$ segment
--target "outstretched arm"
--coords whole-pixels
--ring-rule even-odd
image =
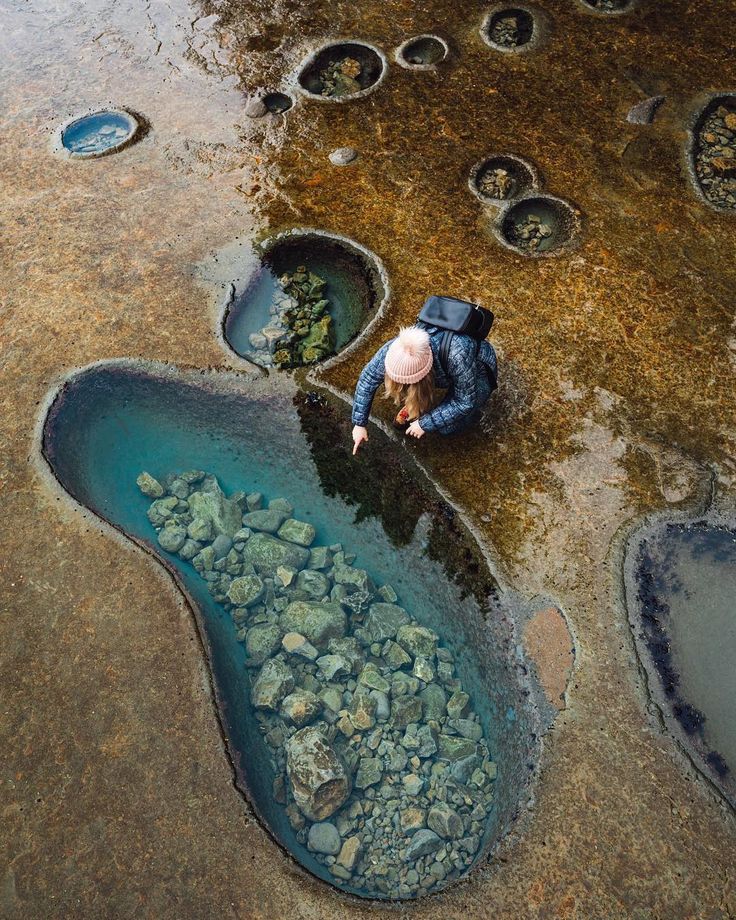
[[[375,394],[384,379],[385,371],[385,358],[390,342],[382,346],[364,368],[359,377],[355,390],[352,414],[353,424],[360,427],[365,427],[370,415],[372,402]]]
[[[451,389],[441,403],[432,410],[419,418],[419,425],[423,432],[440,431],[448,430],[473,411],[476,399],[477,381],[476,352],[474,344],[465,337],[455,336],[451,344],[448,360],[448,375],[451,380]]]

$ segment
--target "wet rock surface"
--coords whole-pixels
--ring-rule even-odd
[[[734,823],[697,779],[682,771],[637,698],[636,664],[627,656],[601,546],[634,507],[649,511],[658,503],[657,467],[646,460],[618,467],[595,440],[597,465],[577,439],[599,387],[614,392],[614,406],[595,420],[621,433],[628,453],[643,429],[709,460],[733,455],[729,292],[734,284],[730,216],[687,204],[686,180],[677,166],[680,138],[670,134],[647,151],[646,182],[621,176],[614,164],[623,115],[634,100],[621,71],[627,57],[689,98],[705,88],[728,88],[729,36],[718,5],[640,3],[640,14],[597,25],[573,3],[555,6],[554,55],[534,74],[499,76],[498,93],[489,96],[488,49],[469,42],[479,12],[444,2],[432,7],[431,21],[416,3],[399,2],[400,30],[385,15],[385,3],[302,6],[285,28],[262,3],[225,1],[216,25],[193,21],[191,5],[174,2],[144,8],[101,3],[105,35],[82,4],[31,2],[6,9],[3,234],[12,257],[7,266],[10,347],[4,351],[3,474],[7,514],[18,525],[4,530],[5,589],[10,596],[4,664],[5,732],[13,738],[23,711],[22,742],[6,749],[9,772],[24,775],[9,793],[4,828],[6,879],[3,904],[9,915],[63,917],[98,911],[103,890],[111,912],[251,916],[254,902],[268,919],[303,913],[333,919],[366,914],[318,884],[303,881],[255,822],[244,824],[209,703],[191,674],[202,659],[175,591],[163,591],[147,560],[81,520],[63,495],[57,503],[28,460],[32,423],[53,379],[109,354],[206,367],[224,361],[198,285],[191,280],[191,260],[236,235],[276,226],[325,226],[360,240],[386,260],[401,298],[365,345],[329,372],[331,385],[349,391],[364,361],[400,322],[411,322],[429,279],[441,277],[469,300],[485,291],[497,306],[499,342],[518,370],[489,432],[463,439],[451,463],[424,438],[421,451],[442,485],[471,510],[494,510],[481,529],[522,581],[565,589],[572,621],[586,651],[584,677],[574,689],[575,719],[562,719],[549,744],[535,820],[508,861],[499,860],[452,895],[423,902],[422,915],[441,919],[456,908],[471,918],[544,913],[594,918],[736,914],[733,890]],[[247,88],[278,84],[309,43],[358,31],[386,47],[444,17],[457,50],[457,79],[432,98],[407,92],[393,73],[372,106],[340,106],[338,121],[311,123],[318,105],[295,106],[283,147],[263,149],[261,134],[270,119],[245,124],[254,136],[232,139],[232,124],[244,101],[215,71],[215,57],[236,56]],[[594,219],[581,253],[542,264],[483,247],[475,203],[458,200],[459,143],[475,145],[466,162],[515,138]],[[176,139],[137,147],[93,170],[61,168],[28,134],[52,128],[100,86],[111,99],[137,103],[160,129],[159,107]],[[321,169],[312,152],[359,140],[365,127],[382,159],[370,182],[343,187],[311,184]],[[428,110],[449,140],[438,145],[434,129],[406,143],[406,121],[425,122]],[[180,50],[201,49],[207,39],[215,54],[182,60]],[[111,198],[124,202],[125,220],[108,220]],[[573,468],[580,473],[570,494],[558,491]],[[268,176],[286,179],[271,201]],[[474,472],[490,462],[494,472],[480,483]],[[62,808],[63,774],[73,780]],[[257,182],[260,202],[242,196]],[[103,822],[115,833],[89,834]],[[552,487],[554,513],[543,511]],[[567,464],[573,430],[575,461]]]
[[[702,193],[709,202],[718,207],[732,209],[736,209],[736,98],[731,98],[715,106],[702,120],[697,131],[695,142],[695,171]]]
[[[265,505],[262,494],[224,494],[216,478],[199,470],[157,479],[144,470],[137,479],[138,488],[152,501],[148,514],[162,549],[188,560],[205,581],[212,598],[229,611],[247,655],[243,681],[270,753],[274,798],[284,810],[298,840],[324,865],[336,882],[369,896],[407,898],[431,892],[465,873],[479,851],[494,798],[496,768],[470,698],[456,676],[453,657],[433,631],[416,622],[389,584],[378,587],[341,544],[315,545],[315,527],[294,517],[290,502],[277,498]]]

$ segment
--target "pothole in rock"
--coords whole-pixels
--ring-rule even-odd
[[[423,35],[410,39],[401,45],[395,54],[399,63],[406,67],[413,69],[423,69],[432,68],[446,58],[448,51],[448,47],[444,40],[432,35]]]
[[[298,390],[293,378],[281,375],[243,383],[242,378],[120,362],[79,372],[59,392],[44,423],[43,452],[58,481],[80,503],[158,557],[174,575],[193,607],[215,689],[214,700],[239,787],[276,841],[314,875],[354,895],[400,900],[429,894],[466,875],[512,826],[526,800],[539,753],[540,720],[528,667],[515,637],[510,593],[499,594],[480,549],[458,514],[450,511],[432,485],[379,429],[372,429],[366,464],[351,462],[348,414],[340,401]]]
[[[691,133],[690,152],[690,167],[696,186],[706,201],[716,207],[724,209],[736,209],[736,94],[727,94],[712,98],[698,117]]]
[[[521,7],[498,7],[490,12],[484,22],[481,32],[485,41],[496,50],[507,52],[512,52],[526,49],[535,35],[535,19],[533,14],[529,9]]]
[[[536,196],[523,199],[510,205],[502,217],[498,233],[502,242],[524,255],[539,255],[550,254],[568,247],[576,238],[579,228],[579,215],[569,203],[551,196]]]
[[[536,168],[526,161],[513,155],[497,155],[488,158],[475,166],[471,172],[469,181],[471,190],[484,202],[500,205],[539,186],[540,178]]]
[[[736,671],[733,666],[736,649],[736,621],[732,612],[736,590],[736,530],[731,526],[704,521],[680,523],[658,521],[645,527],[628,542],[626,561],[626,592],[629,615],[642,659],[650,675],[649,686],[668,726],[710,781],[736,806],[736,725],[733,718],[733,702],[736,697]]]
[[[337,354],[364,328],[384,303],[387,293],[383,271],[376,257],[349,240],[312,231],[292,231],[261,244],[259,261],[251,276],[239,282],[226,309],[223,326],[225,340],[240,355],[262,366],[286,369],[316,363]]]
[[[385,58],[377,48],[360,42],[337,42],[325,46],[309,57],[300,70],[298,77],[299,84],[305,93],[313,98],[336,101],[359,97],[375,89],[384,77],[387,66]]]
[[[60,131],[60,144],[69,155],[76,158],[89,158],[105,156],[119,151],[135,142],[142,134],[143,126],[137,117],[125,110],[105,110],[92,113],[73,120],[65,125]]]
[[[633,0],[581,0],[584,6],[597,12],[605,14],[615,14],[627,12],[634,6]]]
[[[272,92],[264,95],[262,101],[267,111],[272,114],[281,114],[289,110],[293,105],[293,101],[291,97],[286,94],[279,92]]]

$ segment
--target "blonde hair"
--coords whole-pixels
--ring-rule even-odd
[[[415,420],[432,408],[434,401],[434,375],[431,369],[425,376],[415,383],[407,384],[398,383],[385,373],[384,381],[386,397],[391,398],[398,406],[403,405],[406,409],[410,420]]]

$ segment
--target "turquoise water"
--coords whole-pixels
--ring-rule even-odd
[[[74,153],[93,154],[99,154],[117,146],[125,140],[135,131],[136,125],[131,117],[118,112],[100,112],[84,117],[73,122],[65,128],[62,134],[62,142],[64,147]]]
[[[190,564],[155,547],[155,531],[145,515],[151,501],[140,493],[134,480],[143,469],[158,477],[172,470],[199,468],[216,474],[224,490],[262,491],[269,497],[287,496],[296,506],[295,515],[315,525],[318,545],[339,542],[357,555],[356,565],[367,568],[377,583],[391,583],[406,608],[440,635],[441,643],[455,655],[458,675],[471,697],[498,768],[497,795],[484,836],[486,849],[515,818],[537,754],[534,715],[513,658],[514,651],[503,611],[487,571],[472,573],[479,557],[473,540],[438,508],[438,495],[399,458],[399,453],[379,431],[371,431],[371,451],[361,465],[349,459],[347,415],[320,405],[312,412],[309,402],[295,401],[296,389],[289,379],[243,383],[197,375],[156,374],[119,365],[85,371],[66,386],[50,411],[44,430],[44,452],[59,481],[75,499],[134,538],[147,543],[175,569],[198,609],[198,623],[208,650],[220,717],[241,788],[275,838],[315,875],[337,883],[296,839],[282,808],[273,801],[269,754],[242,691],[245,653],[230,615],[211,598],[204,582]],[[483,583],[490,592],[486,600],[465,592],[469,577],[473,584]],[[396,508],[402,508],[402,495],[411,497],[408,514],[396,520]],[[464,573],[442,548],[471,562]],[[342,471],[331,477],[331,470],[338,462]]]
[[[382,288],[376,271],[368,264],[367,259],[331,238],[305,234],[278,241],[269,247],[263,258],[261,267],[246,283],[244,289],[237,293],[225,316],[224,333],[226,340],[239,355],[246,356],[252,349],[248,336],[268,325],[271,318],[269,310],[278,286],[278,278],[286,273],[291,274],[301,265],[328,282],[324,297],[329,300],[335,335],[336,351],[342,349],[370,320],[382,296]]]

